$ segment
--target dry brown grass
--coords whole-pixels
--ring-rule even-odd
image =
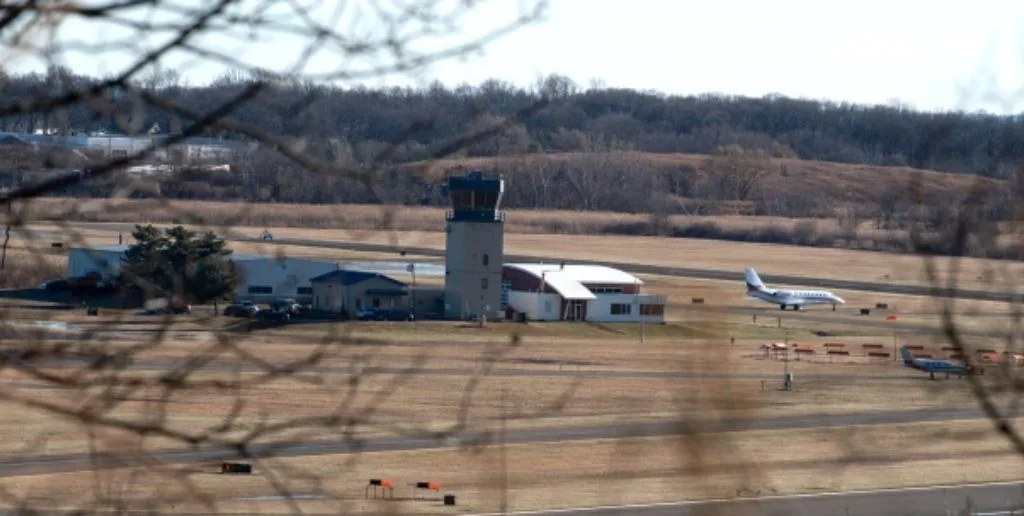
[[[11,246],[7,251],[3,266],[0,270],[0,289],[31,287],[44,281],[64,276],[66,269],[66,256],[56,253],[42,251],[40,252]]]
[[[788,368],[798,376],[797,390],[786,393],[776,391],[776,381],[769,381],[766,390],[760,379],[741,376],[754,373],[770,378],[781,373],[782,363],[758,358],[767,328],[744,334],[754,326],[745,321],[701,328],[700,332],[721,332],[720,340],[681,339],[670,333],[652,334],[643,347],[635,336],[590,337],[579,332],[587,325],[559,324],[529,324],[523,340],[494,366],[495,374],[484,377],[472,395],[473,424],[491,424],[499,415],[502,389],[507,393],[507,410],[514,415],[543,414],[543,419],[515,419],[509,427],[594,424],[643,418],[705,417],[704,409],[746,417],[973,406],[964,382],[930,382],[892,362],[857,364],[792,361]],[[400,426],[441,428],[455,423],[455,414],[472,375],[488,348],[508,342],[508,332],[523,329],[521,324],[494,324],[484,328],[459,328],[459,323],[373,324],[337,325],[355,330],[349,336],[382,339],[357,345],[336,342],[320,365],[332,370],[317,374],[318,384],[287,378],[233,392],[200,390],[173,397],[167,406],[169,427],[187,432],[218,425],[239,395],[248,403],[237,422],[237,435],[253,428],[260,422],[330,413],[348,393],[350,378],[364,367],[422,368],[425,374],[409,374],[399,387],[389,390],[394,372],[363,377],[355,406],[359,407],[387,389],[388,398],[374,404],[375,413],[363,430],[376,436]],[[18,454],[44,437],[49,451],[84,451],[86,444],[74,423],[37,415],[33,418],[8,419],[12,424],[0,428],[0,454]],[[308,335],[327,334],[327,325],[314,325],[304,333],[300,324],[245,336],[238,345],[264,361],[279,364],[307,356],[316,349]],[[181,322],[158,348],[135,356],[136,375],[149,377],[160,372],[147,370],[148,364],[172,362],[201,351],[213,340],[211,334],[180,338],[187,331],[201,329],[202,324]],[[145,399],[156,395],[140,388],[113,413],[133,419],[148,412]],[[726,377],[633,377],[611,374],[637,372],[715,373]],[[75,393],[14,388],[17,392],[46,399],[74,399]],[[336,433],[318,430],[310,432],[286,432],[278,437],[327,438]],[[813,337],[790,326],[801,342],[817,345],[837,339]],[[903,380],[863,382],[859,376],[882,374],[907,377]],[[565,406],[550,414],[546,410],[568,392],[572,393]],[[222,378],[222,373],[197,373],[195,380]],[[880,337],[842,339],[852,347],[861,340],[872,341]],[[153,325],[152,318],[132,317],[131,322]],[[226,355],[214,363],[231,364],[239,359]],[[149,445],[160,449],[170,443],[153,439]],[[681,400],[695,396],[702,400],[698,406]],[[728,334],[741,335],[734,344],[728,345]],[[132,330],[145,330],[147,325],[131,324]],[[7,404],[4,412],[19,411],[14,405]],[[897,399],[889,395],[895,388],[902,394]],[[78,321],[96,320],[79,315]],[[449,369],[440,375],[429,372]]]
[[[874,202],[888,189],[907,189],[913,181],[917,181],[923,198],[936,198],[945,192],[969,190],[973,187],[998,188],[1006,183],[999,180],[904,167],[890,167],[847,164],[809,160],[773,158],[771,162],[776,170],[785,168],[786,176],[777,173],[769,174],[765,183],[768,188],[782,188],[842,202]],[[400,168],[438,181],[442,181],[446,171],[462,166],[478,170],[492,170],[511,175],[517,170],[548,168],[553,164],[579,162],[590,156],[584,153],[546,153],[516,156],[457,158],[411,163]],[[697,154],[629,152],[615,153],[628,160],[655,167],[701,166],[709,156]]]
[[[1006,444],[986,423],[947,422],[930,424],[745,432],[698,437],[627,439],[508,446],[511,509],[652,502],[763,493],[785,493],[1008,479],[1019,475],[1019,458],[1006,452]],[[511,419],[507,429],[743,416],[764,418],[800,414],[974,406],[964,382],[931,382],[894,364],[853,365],[791,362],[798,384],[790,393],[739,375],[752,373],[779,374],[782,363],[754,359],[760,339],[751,335],[730,346],[725,340],[681,339],[669,332],[652,336],[643,347],[631,336],[592,338],[583,325],[529,324],[529,334],[496,368],[523,371],[690,371],[734,374],[735,378],[623,378],[587,375],[564,408],[543,419]],[[287,510],[281,502],[245,501],[237,498],[273,495],[267,468],[291,474],[290,489],[301,494],[322,489],[337,500],[300,502],[304,510],[383,511],[397,506],[404,512],[445,512],[436,502],[395,502],[391,505],[363,501],[362,490],[367,478],[386,476],[399,482],[399,496],[407,495],[406,481],[435,480],[460,497],[458,512],[496,510],[497,457],[493,448],[475,454],[454,449],[294,458],[257,462],[257,475],[239,478],[200,473],[201,464],[161,468],[171,477],[149,473],[133,478],[127,471],[27,476],[2,479],[2,486],[30,499],[40,508],[83,504],[100,488],[107,496],[139,503],[164,497],[161,512],[194,512],[203,508],[181,502],[180,481],[188,478],[221,503],[221,510],[238,513]],[[342,369],[325,375],[320,385],[289,378],[232,393],[201,391],[173,398],[167,407],[172,430],[195,431],[218,424],[238,394],[247,401],[236,435],[262,422],[327,414],[340,403],[349,385],[347,372],[357,356],[373,357],[371,365],[400,367],[414,363],[419,351],[430,355],[423,367],[471,369],[487,346],[507,342],[509,331],[523,326],[509,323],[462,329],[457,323],[375,324],[354,325],[356,335],[379,337],[386,342],[339,347],[324,365]],[[465,373],[412,376],[375,407],[377,412],[357,434],[366,437],[387,436],[398,426],[443,428],[451,424],[469,376]],[[572,377],[491,375],[479,385],[472,399],[471,430],[495,430],[504,390],[506,415],[541,410],[571,387]],[[5,403],[0,406],[6,422],[0,426],[0,455],[85,451],[87,444],[79,425]],[[265,359],[279,363],[306,355],[312,347],[307,334],[326,334],[326,326],[314,325],[306,335],[293,326],[244,336],[241,346]],[[195,316],[191,322],[180,322],[163,347],[140,357],[137,363],[184,356],[203,348],[204,339],[177,339],[174,335],[203,327]],[[139,388],[113,414],[137,419],[148,412],[141,399],[155,394]],[[129,450],[138,442],[121,432],[99,432],[102,450]],[[387,386],[387,375],[366,377],[360,384],[357,408]],[[278,440],[339,438],[336,431],[305,429],[277,434]],[[37,391],[13,385],[13,392],[72,403],[79,397],[73,392]],[[723,320],[701,331],[751,330],[750,322]],[[882,460],[839,467],[836,460],[865,451]],[[709,283],[708,298],[724,304],[729,284]],[[666,277],[651,288],[686,289],[691,283]],[[906,380],[866,381],[862,376],[876,374],[906,375]],[[145,449],[156,450],[171,445],[166,439],[150,438]],[[695,450],[703,450],[704,466],[694,469]],[[217,373],[199,373],[197,380],[223,376]],[[59,498],[46,486],[63,485]],[[9,373],[0,379],[25,380]],[[707,320],[677,324],[709,325]],[[839,372],[845,377],[816,377]],[[76,315],[79,322],[97,319]],[[132,316],[136,324],[148,318]]]
[[[783,494],[1017,479],[1022,472],[1020,461],[986,421],[919,424],[745,432],[506,446],[509,510],[520,510],[724,498],[762,494]],[[136,479],[131,489],[122,491],[130,483],[128,470],[97,473],[70,473],[5,479],[2,484],[16,495],[31,496],[39,507],[72,507],[91,499],[97,486],[140,504],[148,497],[179,495],[181,478],[193,481],[216,500],[224,512],[249,513],[287,509],[282,503],[239,499],[274,495],[270,473],[289,473],[288,491],[297,494],[324,493],[333,500],[300,502],[303,510],[349,513],[399,511],[407,514],[497,511],[501,487],[499,449],[495,445],[476,452],[454,449],[275,459],[257,463],[255,476],[229,477],[196,472],[195,466],[162,468],[167,478],[152,472]],[[437,501],[366,501],[363,492],[368,478],[392,478],[397,499],[411,497],[410,482],[430,480],[439,482],[443,492],[458,495],[459,507],[443,509]],[[178,503],[161,508],[163,512],[203,510],[195,503]],[[65,486],[58,498],[47,486],[55,483]]]
[[[68,204],[64,199],[39,198],[28,205],[24,219],[33,222],[55,221],[132,224],[136,223],[205,225],[217,228],[250,227],[249,236],[258,237],[264,228],[308,228],[371,231],[390,230],[413,231],[443,231],[445,222],[445,208],[414,206],[267,204],[202,201],[128,200],[76,200],[73,215],[67,214]],[[651,219],[647,213],[632,214],[616,212],[553,210],[507,210],[506,232],[513,233],[571,234],[576,235],[644,233]],[[706,216],[672,215],[668,220],[671,227],[683,228],[710,223],[727,232],[740,235],[771,227],[790,233],[798,224],[812,219],[732,215]],[[868,221],[857,228],[858,246],[875,246],[887,241],[906,239],[906,232],[874,229]],[[835,218],[813,219],[817,232],[834,233],[840,229]]]

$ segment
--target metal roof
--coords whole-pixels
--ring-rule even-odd
[[[309,279],[311,283],[319,283],[331,281],[336,281],[345,286],[349,286],[373,278],[381,278],[400,286],[405,287],[404,283],[379,273],[366,271],[339,269]]]
[[[638,278],[628,273],[611,267],[596,265],[579,265],[567,264],[563,266],[559,264],[545,264],[507,263],[503,266],[514,268],[532,275],[540,280],[543,276],[543,281],[565,299],[576,300],[591,300],[597,298],[585,285],[589,284],[620,285],[644,284]]]

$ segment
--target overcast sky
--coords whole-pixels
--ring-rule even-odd
[[[392,76],[383,82],[393,84],[424,84],[435,79],[450,85],[499,78],[524,86],[534,83],[538,76],[551,73],[565,74],[584,87],[596,79],[608,86],[655,90],[679,95],[712,92],[759,96],[769,93],[863,103],[884,103],[897,99],[916,108],[931,110],[958,109],[1019,113],[1024,109],[1024,1],[931,2],[914,0],[861,0],[841,3],[804,0],[717,0],[713,2],[657,0],[551,0],[543,20],[490,43],[483,55],[436,64],[416,77]],[[299,52],[298,43],[282,38],[263,37],[261,45],[236,41],[205,40],[230,56],[245,56],[248,62],[276,70],[289,69]],[[509,22],[525,0],[488,0],[463,20],[457,42]],[[126,62],[112,54],[90,53],[71,56],[65,63],[79,72],[95,74],[116,71]],[[178,57],[173,62],[194,83],[205,83],[224,71],[212,62]],[[61,36],[97,41],[116,37],[117,31],[95,25],[73,24],[61,28]],[[335,53],[325,48],[311,60],[308,70],[337,70],[341,66]],[[351,10],[335,23],[340,27],[359,26],[367,11]],[[320,16],[326,22],[337,1],[319,0]],[[23,58],[5,63],[9,69],[21,70],[30,64]]]

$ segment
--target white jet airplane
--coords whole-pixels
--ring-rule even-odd
[[[799,310],[801,306],[816,304],[832,304],[834,310],[837,304],[846,304],[843,299],[828,291],[812,290],[792,290],[770,289],[764,284],[753,268],[746,268],[745,275],[748,297],[758,300],[779,305],[781,310],[785,310],[787,306],[792,306],[795,310]]]

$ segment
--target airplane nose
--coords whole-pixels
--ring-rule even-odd
[[[837,296],[836,295],[835,299],[837,303],[841,304],[845,304],[845,300]]]

